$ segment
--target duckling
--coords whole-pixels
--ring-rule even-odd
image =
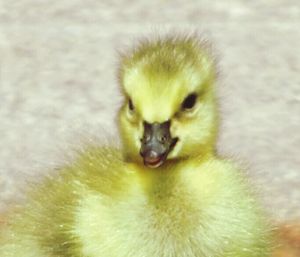
[[[229,160],[219,157],[216,152],[215,147],[218,128],[218,116],[214,85],[216,80],[215,64],[211,53],[202,41],[195,36],[167,36],[150,40],[145,40],[128,53],[121,57],[119,73],[119,82],[125,99],[118,116],[122,145],[120,149],[109,146],[91,146],[80,152],[74,162],[62,168],[58,176],[49,178],[30,192],[26,204],[14,211],[1,231],[0,244],[0,256],[5,257],[21,256],[26,257],[157,257],[260,257],[269,256],[271,245],[271,230],[264,213],[257,200],[253,189],[237,166]]]

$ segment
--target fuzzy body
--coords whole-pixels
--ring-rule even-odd
[[[152,42],[146,41],[129,54],[123,58],[120,71],[120,82],[125,101],[119,113],[119,124],[123,148],[119,150],[105,147],[99,148],[92,147],[83,152],[74,163],[62,169],[58,177],[49,179],[31,193],[28,203],[22,207],[11,218],[0,238],[0,257],[7,257],[155,257],[265,257],[269,255],[270,247],[270,230],[262,212],[256,201],[251,188],[235,166],[229,161],[220,159],[214,151],[218,125],[216,103],[214,93],[215,72],[212,58],[198,40],[192,37],[170,37]],[[164,159],[159,159],[159,165],[152,169],[144,166],[140,151],[142,144],[149,139],[144,137],[146,124],[158,125],[168,123],[167,133],[176,144],[164,151]],[[167,139],[160,138],[156,143],[162,146]]]
[[[250,190],[245,186],[244,179],[232,164],[226,161],[209,158],[199,161],[195,159],[178,165],[175,169],[171,166],[154,172],[132,164],[124,165],[117,151],[106,149],[94,149],[86,152],[73,166],[65,168],[58,179],[50,180],[39,190],[33,193],[33,198],[12,220],[2,232],[0,251],[1,257],[13,257],[17,256],[30,257],[58,257],[98,257],[102,256],[117,257],[129,256],[142,257],[210,257],[259,257],[268,256],[267,243],[269,239],[267,228]]]

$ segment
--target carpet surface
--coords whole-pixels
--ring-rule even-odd
[[[26,181],[42,177],[65,158],[67,149],[95,136],[101,138],[117,138],[115,116],[121,101],[116,79],[117,57],[116,50],[122,50],[144,36],[151,36],[152,31],[199,31],[212,42],[219,64],[220,75],[217,84],[222,122],[218,147],[223,155],[230,156],[240,162],[260,191],[263,202],[274,219],[287,220],[300,218],[300,56],[299,48],[300,36],[300,4],[298,0],[244,1],[240,0],[218,1],[200,1],[155,0],[151,1],[107,0],[103,1],[91,0],[82,1],[76,0],[24,0],[20,1],[0,0],[0,133],[1,137],[0,158],[0,210],[4,211],[11,204],[22,199]]]

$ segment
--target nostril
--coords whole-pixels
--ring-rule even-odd
[[[144,137],[145,141],[148,142],[149,142],[151,138],[150,134],[146,134]]]
[[[158,139],[161,143],[165,143],[167,139],[168,138],[164,135],[158,138]]]
[[[145,143],[144,144],[149,142],[151,138],[151,136],[149,135],[145,135],[140,139],[141,143]]]

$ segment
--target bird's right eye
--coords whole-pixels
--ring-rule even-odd
[[[128,107],[130,111],[134,111],[134,106],[132,101],[129,97],[128,103]]]

